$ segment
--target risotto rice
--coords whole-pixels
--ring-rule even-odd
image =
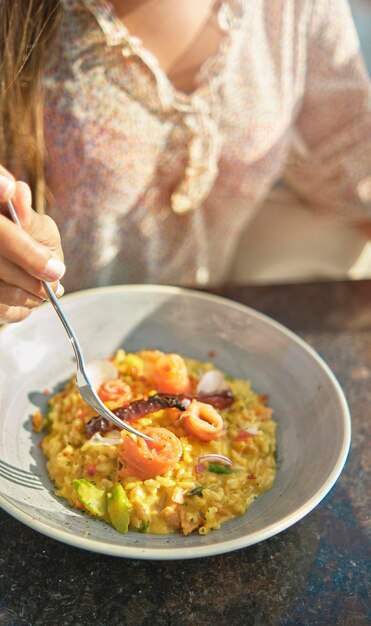
[[[195,430],[187,416],[191,409],[189,401],[186,410],[166,408],[149,413],[132,422],[137,430],[162,433],[171,431],[170,437],[179,442],[179,455],[162,471],[152,466],[153,456],[163,454],[163,447],[152,450],[125,431],[102,432],[91,436],[86,427],[96,414],[83,400],[77,390],[74,377],[67,383],[63,390],[51,397],[46,414],[36,413],[33,418],[34,430],[48,430],[41,443],[50,477],[56,487],[56,494],[67,500],[71,506],[88,512],[111,524],[120,532],[135,531],[162,534],[177,532],[206,534],[232,518],[243,514],[255,498],[272,487],[275,476],[276,425],[272,418],[272,409],[267,406],[267,396],[257,396],[246,381],[223,375],[224,381],[232,398],[230,406],[222,409],[211,409],[221,417],[220,425],[214,426],[214,415],[200,414],[201,431]],[[183,394],[189,398],[196,397],[196,389],[206,372],[215,370],[214,365],[172,355],[172,365],[177,357],[175,374],[167,364],[169,356],[157,351],[144,350],[134,354],[120,350],[110,359],[118,371],[118,380],[101,385],[99,394],[109,408],[113,410],[142,399],[152,398],[156,392]],[[135,449],[141,443],[150,469],[144,472],[129,459],[130,446]],[[163,377],[171,382],[171,389],[162,383]],[[207,439],[203,439],[202,432],[207,432]],[[196,406],[198,399],[192,401],[192,406]]]

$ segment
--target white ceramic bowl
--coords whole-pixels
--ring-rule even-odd
[[[73,351],[61,324],[50,304],[43,305],[24,322],[3,328],[0,332],[0,505],[14,517],[38,531],[63,542],[89,550],[124,557],[155,559],[178,559],[208,556],[245,547],[270,537],[292,525],[314,508],[333,486],[345,463],[350,443],[350,419],[346,401],[337,380],[321,358],[301,339],[273,320],[249,308],[225,299],[189,290],[158,286],[118,286],[80,292],[63,298],[62,303],[79,339],[87,360],[110,355],[119,347],[134,351],[146,347],[181,353],[202,360],[208,360],[210,351],[216,352],[215,364],[233,376],[250,379],[257,393],[267,393],[278,424],[278,472],[273,488],[258,498],[244,515],[224,524],[221,529],[205,536],[173,534],[168,536],[132,533],[121,535],[108,525],[72,509],[54,495],[38,444],[39,437],[31,431],[30,416],[39,407],[44,407],[47,397],[43,391],[55,387],[74,373]]]

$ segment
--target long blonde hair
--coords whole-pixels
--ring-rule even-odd
[[[49,44],[56,29],[61,13],[61,0],[1,0],[0,5],[0,163],[6,167],[17,177],[27,181],[32,188],[35,208],[40,212],[44,211],[45,201],[43,125],[41,79]]]

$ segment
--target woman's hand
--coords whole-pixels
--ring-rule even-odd
[[[64,290],[59,281],[66,269],[62,261],[63,257],[59,232],[57,226],[49,216],[39,215],[31,208],[31,194],[30,189],[24,182],[16,182],[6,169],[0,166],[0,204],[12,199],[22,226],[22,230],[5,215],[7,208],[1,208],[0,213],[0,323],[18,322],[28,316],[32,309],[48,298],[40,281],[48,281],[57,296],[61,296]]]

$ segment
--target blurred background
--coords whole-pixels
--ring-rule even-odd
[[[241,237],[231,274],[233,282],[263,284],[328,280],[355,280],[371,278],[371,243],[367,237],[351,226],[344,224],[339,220],[318,218],[308,211],[288,188],[279,182],[269,195],[246,231]],[[349,0],[360,42],[361,49],[370,77],[371,75],[371,0]]]
[[[361,45],[368,69],[371,75],[371,0],[350,0],[350,4],[352,9],[354,18],[360,39]]]

